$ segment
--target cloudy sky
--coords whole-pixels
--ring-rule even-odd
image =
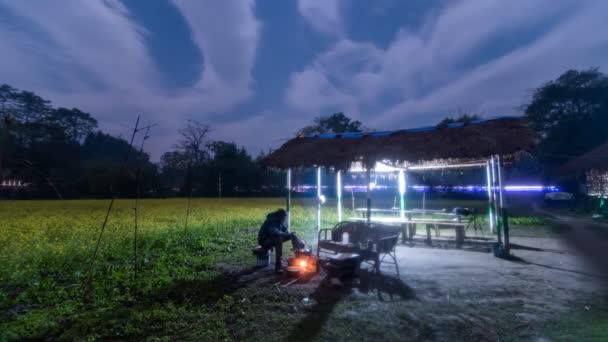
[[[145,122],[160,122],[153,130],[148,149],[154,159],[170,148],[184,119],[193,118],[213,126],[213,138],[234,141],[256,155],[261,149],[275,148],[318,115],[341,111],[375,129],[407,128],[434,123],[461,110],[471,110],[491,116],[520,114],[517,108],[526,101],[531,89],[569,69],[596,66],[608,72],[608,1],[600,0],[374,0],[122,0],[0,0],[0,82],[41,94],[58,106],[78,107],[97,117],[103,130],[126,137],[138,113]]]

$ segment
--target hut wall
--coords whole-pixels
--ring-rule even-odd
[[[592,196],[601,197],[608,197],[608,170],[591,170],[586,173],[587,189],[588,194]]]

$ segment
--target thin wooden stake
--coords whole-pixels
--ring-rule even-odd
[[[191,176],[191,166],[189,163],[188,167],[188,171],[189,193],[187,204],[185,219],[184,230],[184,236],[187,232],[188,224],[188,220],[190,212],[191,202],[193,190]]]
[[[107,210],[96,244],[91,264],[89,270],[88,283],[90,283],[91,278],[94,265],[96,261],[101,240],[109,219],[110,214],[113,207],[114,202],[117,196],[115,195],[113,187],[110,188],[112,197]],[[129,146],[122,164],[119,170],[118,178],[121,175],[126,167],[130,154],[135,136],[138,131],[138,127],[140,119],[140,116],[138,115],[135,126],[133,130],[132,135]]]
[[[139,202],[140,196],[140,188],[139,183],[141,175],[141,162],[137,169],[135,182],[136,184],[136,196],[134,208],[134,259],[133,263],[134,269],[134,279],[138,278],[137,277],[137,263],[138,259],[137,252],[138,223]],[[142,155],[143,153],[143,149],[145,141],[149,138],[149,133],[151,126],[148,126],[145,133],[140,146],[139,154]]]

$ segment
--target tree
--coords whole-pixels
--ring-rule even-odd
[[[180,138],[175,147],[183,153],[188,158],[190,163],[197,165],[199,165],[208,158],[208,152],[206,147],[207,137],[211,130],[210,126],[201,123],[201,122],[194,120],[188,120],[186,125],[178,131]]]
[[[208,168],[209,176],[207,179],[207,188],[211,194],[226,195],[233,195],[238,187],[248,192],[253,187],[261,183],[262,172],[260,168],[247,153],[244,148],[239,148],[235,143],[220,141],[213,141],[208,144],[212,158]]]
[[[26,91],[22,91],[14,95],[14,96],[17,103],[15,115],[21,122],[27,123],[39,121],[44,119],[48,115],[51,110],[50,101],[44,99],[33,92]]]
[[[89,113],[83,112],[76,108],[69,109],[61,107],[51,111],[50,115],[47,117],[46,121],[59,126],[63,128],[69,138],[75,141],[80,141],[94,130],[97,126],[97,120],[90,115]]]
[[[188,196],[193,192],[200,193],[201,187],[205,183],[207,176],[207,165],[209,162],[209,156],[208,135],[212,129],[207,125],[195,120],[188,120],[185,126],[178,130],[179,138],[177,142],[174,146],[177,150],[164,153],[161,157],[162,178],[170,189],[179,188],[182,195]]]
[[[305,135],[329,133],[360,132],[366,129],[360,121],[353,120],[345,115],[341,112],[335,113],[328,116],[320,116],[315,118],[312,125],[307,126],[301,129],[298,133],[298,135]]]
[[[469,123],[476,120],[480,120],[481,116],[477,114],[473,113],[469,111],[462,111],[455,117],[447,117],[441,120],[438,124],[438,126],[445,126],[449,124],[456,123]]]
[[[160,161],[160,165],[162,176],[163,184],[167,187],[172,190],[177,188],[187,196],[191,187],[191,183],[185,184],[190,181],[190,169],[189,171],[190,164],[187,156],[182,151],[170,151],[162,154]]]
[[[14,108],[17,91],[16,89],[6,84],[2,84],[0,87],[0,116],[4,117],[8,117],[11,113]]]
[[[584,71],[570,70],[564,73],[555,80],[547,82],[534,91],[530,102],[524,106],[525,115],[530,121],[533,128],[538,132],[541,139],[538,149],[539,158],[547,165],[551,167],[557,167],[569,159],[586,152],[608,140],[608,85],[608,77],[600,72],[596,67]]]
[[[125,140],[100,132],[93,132],[86,137],[81,148],[81,174],[84,179],[82,193],[98,196],[108,196],[113,194],[130,195],[135,194],[135,180],[136,170],[140,169],[140,186],[142,190],[150,189],[157,184],[157,170],[155,165],[151,163],[147,154],[132,146]],[[123,164],[128,154],[128,162],[123,170]]]

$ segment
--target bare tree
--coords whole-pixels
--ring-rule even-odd
[[[196,165],[200,165],[208,156],[207,145],[207,136],[211,131],[211,127],[196,120],[188,120],[186,126],[179,130],[180,137],[175,146],[179,150],[186,155],[190,162]]]

